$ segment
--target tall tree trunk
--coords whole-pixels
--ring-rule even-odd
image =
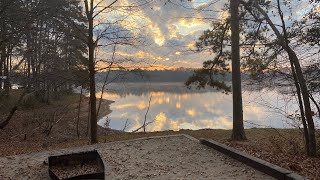
[[[300,88],[303,100],[304,108],[304,112],[306,119],[308,127],[309,145],[309,150],[308,155],[312,156],[316,156],[316,144],[315,131],[314,122],[312,116],[312,112],[310,104],[309,96],[309,92],[304,78],[299,60],[296,54],[286,41],[287,37],[284,37],[279,31],[266,12],[261,8],[257,2],[252,2],[253,5],[260,13],[265,19],[269,25],[276,35],[279,41],[279,43],[282,47],[287,53],[289,57],[289,60],[294,67],[297,78]],[[248,7],[248,4],[244,3],[243,3],[249,11],[251,7]]]
[[[302,101],[301,91],[298,80],[296,75],[296,71],[292,62],[291,61],[291,66],[292,74],[293,76],[298,98],[299,107],[301,116],[301,120],[303,125],[304,134],[305,144],[305,150],[308,154],[309,152],[309,142],[310,144],[309,138],[309,134],[306,120],[304,110],[303,99]]]
[[[10,84],[9,75],[9,55],[10,57],[9,53],[9,49],[7,49],[5,56],[5,61],[4,65],[5,63],[4,70],[4,76],[6,76],[6,79],[4,81],[4,87],[5,93],[8,97],[9,95]]]
[[[311,106],[310,107],[309,93],[302,71],[298,58],[294,51],[288,46],[286,50],[289,56],[290,61],[293,62],[294,65],[296,70],[297,78],[299,82],[303,99],[305,109],[305,113],[306,119],[308,125],[309,139],[309,151],[308,155],[312,156],[316,156],[316,146],[315,129],[314,122],[313,120]]]
[[[295,66],[293,62],[290,60],[291,69],[294,82],[294,83],[296,87],[298,99],[299,107],[301,116],[301,120],[303,125],[304,136],[305,142],[305,149],[308,154],[309,154],[310,150],[310,144],[309,131],[306,119],[302,96],[301,91],[301,89],[297,75],[297,71]],[[284,16],[282,11],[281,8],[280,0],[277,0],[278,12],[281,19],[283,35],[283,38],[285,46],[287,49],[289,47],[289,43],[287,30],[286,25],[284,20]]]
[[[89,27],[88,28],[88,38],[89,58],[89,64],[90,84],[90,128],[91,140],[91,144],[97,143],[98,142],[97,135],[97,122],[96,103],[96,99],[95,78],[95,69],[94,54],[95,44],[93,38],[93,1],[95,0],[90,0],[90,6],[87,0],[85,0],[86,12]]]
[[[3,74],[3,69],[2,71],[3,67],[3,63],[2,59],[3,61],[2,56],[2,52],[0,55],[0,76],[4,75]],[[0,80],[0,93],[2,89],[2,83],[3,81],[1,77]],[[1,48],[1,47],[3,43],[1,44],[0,45],[0,50]]]
[[[304,131],[305,147],[305,151],[309,154],[310,151],[309,146],[310,142],[309,137],[309,132],[306,120],[305,111],[301,92],[301,88],[297,77],[296,68],[293,62],[291,60],[290,62],[292,74],[296,88],[296,93],[298,97],[299,109],[300,109],[301,119],[303,126]],[[286,47],[289,47],[288,32],[287,34],[286,26],[283,13],[281,9],[280,0],[277,0],[278,12],[280,16],[282,23],[282,25],[283,35]]]
[[[4,44],[6,43],[2,43],[1,47],[0,64],[0,76],[4,76],[5,62],[5,58],[6,60],[5,55],[5,46]],[[0,89],[2,89],[2,84],[3,86],[4,81],[1,77],[0,80]]]
[[[231,40],[232,52],[231,56],[232,62],[232,80],[233,102],[233,129],[231,138],[238,141],[245,140],[247,139],[245,135],[243,120],[242,94],[241,86],[241,82],[240,59],[240,48],[239,44],[240,40],[240,36],[239,34],[240,30],[239,25],[240,27],[239,18],[239,1],[237,0],[230,0],[231,25]]]
[[[2,44],[1,42],[0,51],[1,51],[0,58],[0,76],[4,76],[5,67],[6,53],[6,44],[4,41]],[[0,39],[2,42],[5,38],[5,23],[3,18],[0,18],[1,25],[0,30]],[[4,82],[4,81],[1,77],[0,79],[0,89],[1,89]]]
[[[83,90],[83,86],[81,84],[81,89],[80,94],[78,108],[77,117],[76,128],[77,136],[79,139],[80,135],[79,129],[80,117],[81,106],[82,100]]]
[[[27,74],[26,78],[27,84],[26,82],[27,86],[27,91],[29,92],[31,89],[31,47],[32,49],[31,44],[31,24],[28,24],[27,29],[27,38],[26,47],[27,51],[26,51],[27,67],[27,71],[26,76]]]

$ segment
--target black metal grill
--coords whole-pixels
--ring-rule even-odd
[[[49,166],[49,175],[52,180],[81,180],[104,180],[105,178],[105,167],[103,162],[99,154],[95,149],[94,151],[90,151],[77,153],[63,155],[57,156],[51,156],[48,158]],[[90,163],[95,165],[98,167],[96,171],[97,172],[92,172],[88,173],[78,174],[74,176],[71,175],[66,177],[59,177],[59,174],[55,173],[55,168],[66,169],[65,171],[67,171],[69,167],[81,166],[85,166]]]

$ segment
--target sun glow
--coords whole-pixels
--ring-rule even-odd
[[[186,112],[189,116],[194,117],[197,115],[196,111],[193,109],[190,109],[186,110]]]

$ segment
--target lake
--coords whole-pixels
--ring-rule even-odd
[[[99,120],[98,125],[104,126],[106,119],[110,119],[109,127],[114,129],[123,130],[130,132],[142,126],[151,97],[149,112],[146,117],[147,122],[154,121],[148,125],[146,131],[155,131],[189,129],[232,129],[232,94],[225,94],[210,88],[203,89],[199,90],[186,88],[183,83],[112,83],[107,86],[107,91],[102,98],[115,101],[110,107],[113,112],[107,116]],[[243,88],[243,107],[245,124],[245,128],[251,128],[255,127],[264,128],[288,128],[300,126],[299,122],[287,118],[288,114],[294,114],[298,108],[295,97],[281,93],[276,89],[249,90],[249,88]],[[97,92],[97,97],[100,97],[101,92]],[[320,119],[315,119],[318,123]]]

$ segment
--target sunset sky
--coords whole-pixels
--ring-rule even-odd
[[[119,10],[101,14],[96,23],[106,22],[118,22],[118,29],[126,29],[130,31],[130,36],[139,37],[140,42],[135,42],[137,46],[116,46],[116,59],[119,61],[134,61],[137,67],[153,67],[150,69],[158,69],[174,67],[183,67],[196,68],[201,67],[203,61],[213,58],[214,54],[207,52],[195,52],[194,44],[203,31],[210,28],[211,21],[217,21],[229,15],[221,10],[224,4],[229,2],[225,0],[194,0],[190,2],[186,1],[174,0],[167,2],[167,0],[121,0],[114,5]],[[299,10],[293,12],[293,17],[298,18],[302,16],[310,7],[306,1],[297,1],[292,3],[294,8],[299,8]],[[97,52],[97,57],[104,60],[111,57],[113,47],[108,47],[100,48]],[[132,6],[139,5],[139,7],[131,8],[129,12],[127,6]],[[104,3],[106,4],[111,3],[109,0]],[[99,27],[103,30],[103,25]],[[127,7],[119,8],[121,6]]]

